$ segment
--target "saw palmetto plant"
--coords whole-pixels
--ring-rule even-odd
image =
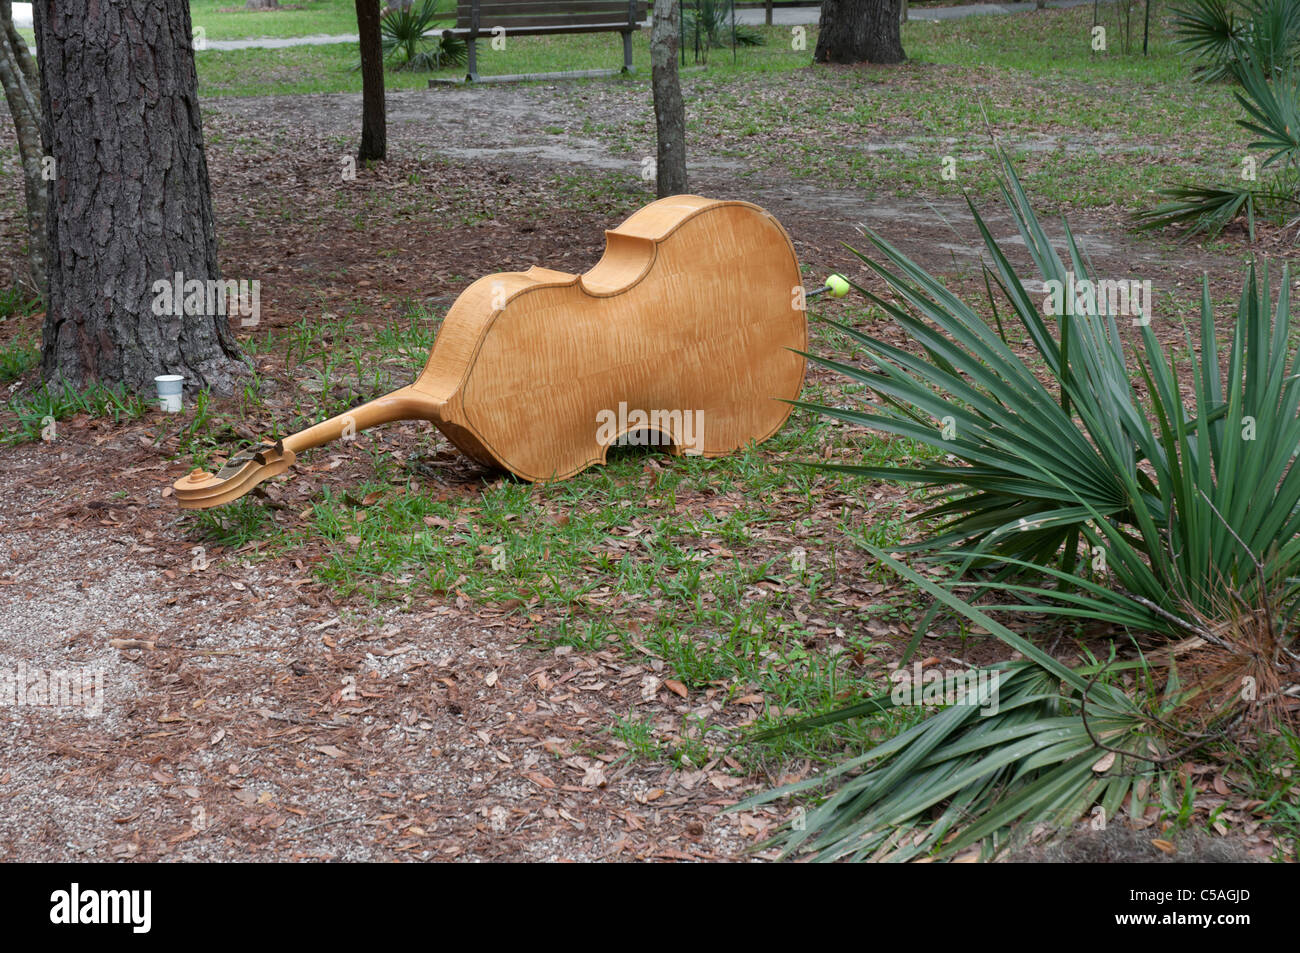
[[[1256,63],[1270,76],[1290,70],[1300,46],[1300,6],[1292,0],[1189,0],[1172,11],[1177,45],[1196,62],[1196,77],[1202,80],[1240,79],[1240,68],[1248,61]]]
[[[843,762],[824,775],[763,793],[736,806],[738,810],[807,792],[829,791],[823,801],[792,825],[781,840],[785,856],[809,853],[815,860],[905,861],[923,857],[945,860],[968,852],[987,860],[1015,841],[1014,833],[1046,824],[1064,828],[1096,809],[1115,819],[1125,810],[1140,817],[1164,780],[1160,767],[1170,752],[1167,728],[1158,716],[1148,715],[1114,685],[1095,682],[1102,665],[1069,667],[878,549],[872,554],[903,576],[1027,656],[983,672],[996,676],[990,690],[944,709],[871,750]],[[777,729],[767,735],[818,726],[887,709],[895,703],[889,692],[846,709]],[[1179,700],[1166,698],[1155,707],[1168,709]]]
[[[935,529],[907,550],[956,570],[940,583],[867,546],[873,556],[933,597],[937,605],[978,624],[1025,658],[1005,666],[996,713],[956,704],[803,787],[828,786],[829,796],[786,841],[787,850],[812,850],[819,858],[892,859],[997,851],[1013,830],[1067,826],[1094,808],[1138,810],[1149,783],[1160,787],[1167,761],[1249,727],[1296,718],[1300,681],[1294,619],[1300,597],[1300,473],[1292,465],[1300,440],[1300,373],[1290,343],[1289,275],[1284,267],[1275,299],[1266,268],[1247,272],[1229,341],[1218,340],[1207,285],[1202,291],[1198,331],[1184,331],[1185,359],[1165,352],[1151,327],[1152,312],[1120,316],[1105,297],[1047,320],[978,212],[972,208],[988,254],[990,316],[987,320],[880,236],[867,233],[878,254],[858,256],[888,285],[892,300],[858,288],[904,331],[913,346],[901,348],[845,325],[836,325],[868,355],[866,367],[809,357],[865,386],[873,399],[860,409],[801,404],[808,410],[928,444],[941,459],[924,467],[828,467],[930,488]],[[1116,667],[1085,660],[1071,666],[1047,654],[988,615],[1018,612],[1054,615],[1129,633],[1114,644],[1125,654]],[[1042,282],[1100,287],[1066,226],[1063,257],[1054,249],[1005,157],[1004,196]],[[884,696],[782,730],[867,714],[890,704]],[[1120,319],[1138,324],[1142,345],[1133,360],[1120,340]],[[1108,677],[1121,670],[1146,672],[1143,693]],[[955,594],[961,585],[983,599],[979,608]]]
[[[687,0],[682,7],[682,30],[685,46],[699,46],[702,53],[707,53],[707,48],[721,48],[731,46],[733,41],[738,46],[763,46],[766,41],[761,32],[742,23],[735,23],[733,4],[728,0]]]
[[[1259,0],[1249,6],[1250,17],[1241,18],[1225,0],[1206,0],[1180,14],[1184,41],[1201,58],[1204,77],[1233,77],[1242,87],[1233,93],[1247,115],[1237,123],[1258,137],[1248,148],[1268,153],[1260,158],[1247,157],[1240,183],[1177,187],[1163,191],[1168,201],[1137,217],[1140,229],[1182,226],[1187,236],[1204,233],[1213,238],[1233,221],[1244,217],[1251,241],[1255,238],[1256,219],[1265,218],[1290,226],[1300,224],[1300,115],[1300,74],[1296,52],[1300,41],[1300,5],[1293,0]]]
[[[381,43],[385,61],[395,69],[426,71],[448,66],[463,65],[468,57],[465,40],[455,37],[445,37],[435,31],[436,24],[452,15],[440,12],[438,0],[423,0],[418,3],[397,4],[385,9],[381,17]]]

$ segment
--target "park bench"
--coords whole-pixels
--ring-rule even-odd
[[[444,36],[465,38],[468,49],[468,80],[479,81],[475,42],[482,38],[610,32],[621,32],[623,41],[623,72],[632,72],[632,35],[647,17],[647,0],[561,0],[557,2],[541,2],[537,0],[458,0],[456,10],[456,27],[442,31]],[[606,75],[616,70],[572,71],[561,74],[519,74],[490,77],[494,80],[545,78],[558,75],[567,76]]]

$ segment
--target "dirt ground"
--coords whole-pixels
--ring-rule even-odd
[[[767,858],[753,849],[784,819],[783,809],[723,814],[742,796],[812,769],[795,763],[782,778],[740,775],[726,758],[680,772],[623,758],[605,733],[611,720],[633,708],[671,725],[691,711],[724,707],[713,692],[680,693],[658,658],[631,665],[610,653],[542,652],[527,644],[517,617],[476,606],[453,594],[378,610],[320,587],[303,561],[196,549],[165,489],[186,467],[152,441],[153,421],[124,426],[79,418],[60,423],[57,441],[0,450],[0,670],[102,670],[105,701],[97,717],[75,709],[0,706],[0,859],[666,860]],[[354,300],[369,306],[362,323],[396,315],[402,298],[445,303],[479,274],[538,265],[579,272],[595,263],[616,217],[549,196],[555,177],[614,173],[599,204],[627,213],[651,199],[637,159],[613,153],[597,139],[545,133],[549,123],[569,129],[577,112],[607,122],[647,106],[626,89],[597,85],[390,93],[390,163],[340,184],[339,165],[352,146],[360,99],[347,95],[214,101],[204,104],[224,274],[261,277],[264,331]],[[807,182],[743,178],[738,162],[702,150],[691,173],[694,191],[754,201],[778,214],[814,275],[841,269],[860,224],[879,229],[917,260],[942,274],[978,276],[977,236],[964,204],[941,205],[950,226],[936,225],[926,203],[819,189]],[[1099,267],[1127,275],[1137,264],[1160,287],[1190,286],[1204,270],[1229,294],[1240,280],[1237,261],[1133,237],[1113,212],[1071,217],[1071,225]],[[10,280],[21,235],[21,196],[13,176],[0,180],[0,287]],[[1014,239],[1008,217],[989,209],[998,238]],[[1259,838],[1246,846],[1266,856],[1271,847]]]

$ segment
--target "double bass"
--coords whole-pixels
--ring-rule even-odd
[[[215,475],[197,469],[174,483],[175,497],[183,509],[211,508],[239,498],[263,481],[286,471],[302,452],[380,424],[402,420],[429,420],[469,458],[529,481],[564,480],[605,459],[609,447],[635,432],[656,437],[675,454],[723,455],[772,436],[787,420],[804,379],[807,326],[799,264],[788,234],[771,214],[751,203],[680,194],[650,203],[607,234],[603,257],[581,276],[540,267],[485,276],[469,285],[447,312],[423,370],[413,383],[300,432],[235,455]]]

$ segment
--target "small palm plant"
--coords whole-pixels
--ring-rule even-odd
[[[1294,62],[1300,42],[1300,6],[1292,0],[1192,0],[1173,11],[1178,46],[1197,61],[1196,76],[1204,82],[1240,78],[1240,70],[1247,61],[1258,64],[1269,77],[1288,71]]]
[[[1237,218],[1245,217],[1250,239],[1254,241],[1256,218],[1265,216],[1289,228],[1300,223],[1300,145],[1300,68],[1275,73],[1248,54],[1235,62],[1233,69],[1242,86],[1234,95],[1247,114],[1237,123],[1258,137],[1248,148],[1269,152],[1261,159],[1249,155],[1243,162],[1242,177],[1248,184],[1221,184],[1210,187],[1191,186],[1163,190],[1169,201],[1139,216],[1139,229],[1184,226],[1186,237],[1202,232],[1214,237]],[[1270,174],[1261,179],[1256,169]]]
[[[732,45],[733,38],[736,46],[763,46],[767,42],[761,32],[743,24],[733,24],[733,9],[732,0],[696,0],[696,2],[683,6],[682,15],[683,30],[687,45],[698,45],[704,58],[710,48],[724,48]]]
[[[876,401],[861,409],[799,404],[816,413],[910,438],[935,450],[940,460],[923,467],[824,467],[931,488],[938,529],[910,549],[957,571],[942,584],[868,545],[869,554],[947,608],[984,628],[1024,658],[998,666],[1000,698],[993,713],[957,703],[818,779],[765,794],[750,804],[825,785],[830,794],[784,842],[788,852],[810,850],[820,859],[948,858],[968,848],[987,858],[1034,825],[1067,826],[1093,810],[1143,812],[1146,798],[1171,780],[1166,767],[1246,727],[1296,719],[1300,686],[1295,617],[1300,607],[1300,468],[1292,467],[1300,438],[1300,370],[1289,346],[1289,276],[1285,268],[1274,305],[1267,271],[1248,270],[1230,343],[1221,349],[1206,283],[1202,292],[1198,350],[1189,331],[1184,375],[1150,330],[1150,305],[1138,316],[1143,357],[1134,367],[1121,344],[1117,310],[1101,295],[1089,306],[1062,309],[1053,329],[973,205],[989,258],[990,302],[998,330],[939,281],[873,232],[867,234],[878,255],[856,253],[889,287],[893,301],[859,288],[915,345],[903,349],[844,325],[835,325],[868,353],[866,368],[807,356],[865,386]],[[1061,661],[993,619],[990,612],[1050,614],[1126,632],[1149,648],[1123,659]],[[1098,287],[1067,227],[1064,261],[1048,239],[1004,155],[1004,196],[1043,282]],[[898,702],[891,693],[778,730],[794,730],[879,711]],[[1009,344],[995,286],[1039,371]],[[958,582],[1001,601],[975,606],[954,594]]]
[[[445,37],[434,30],[435,25],[448,16],[440,12],[438,0],[423,0],[418,6],[410,0],[385,9],[381,17],[381,41],[385,61],[399,70],[425,71],[464,64],[467,54],[465,40],[455,37]]]

